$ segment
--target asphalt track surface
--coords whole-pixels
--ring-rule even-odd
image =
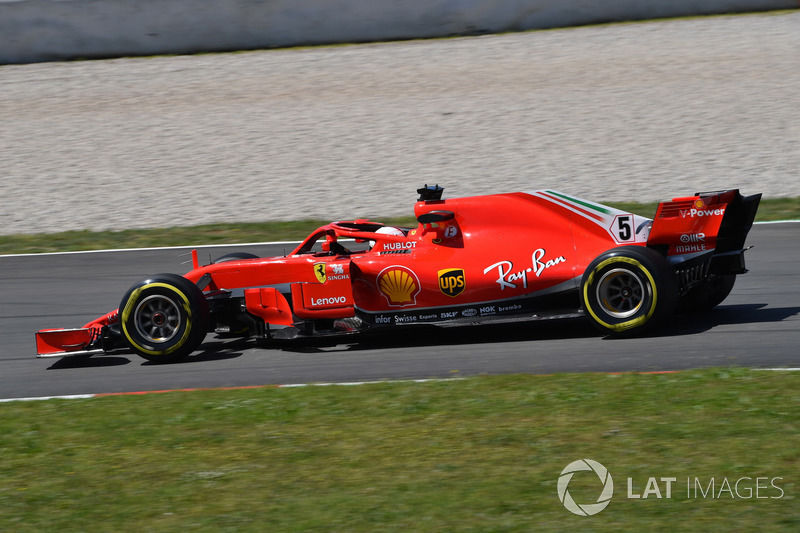
[[[650,337],[619,340],[602,337],[585,319],[444,329],[410,330],[358,339],[350,337],[338,345],[300,344],[274,349],[256,348],[252,341],[216,339],[213,335],[185,362],[167,365],[152,364],[130,353],[79,359],[35,359],[34,331],[48,327],[77,327],[117,307],[125,290],[143,276],[160,272],[186,273],[187,250],[163,249],[94,253],[0,257],[1,298],[0,313],[0,398],[20,398],[44,396],[322,382],[433,378],[508,373],[609,372],[680,370],[713,366],[800,367],[800,248],[800,223],[754,225],[747,242],[755,247],[746,253],[749,273],[739,277],[730,297],[716,309],[703,315],[677,315],[665,329]],[[236,246],[264,256],[282,254],[288,245]],[[199,249],[201,259],[229,253],[231,248]]]

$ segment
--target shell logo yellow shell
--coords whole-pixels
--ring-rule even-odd
[[[694,207],[698,209],[705,207],[705,204],[703,200],[701,199],[699,199],[694,202]]]
[[[420,291],[420,284],[417,275],[410,269],[403,266],[396,265],[388,267],[381,271],[377,278],[377,285],[379,290],[387,300],[390,306],[397,306],[401,307],[416,304],[416,296]]]

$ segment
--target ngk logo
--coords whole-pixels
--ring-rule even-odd
[[[680,237],[680,241],[683,243],[705,242],[705,233],[697,233],[695,234],[682,234]]]

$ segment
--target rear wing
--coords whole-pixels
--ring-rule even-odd
[[[671,263],[675,265],[706,256],[711,256],[708,274],[740,274],[746,272],[743,255],[745,239],[752,226],[762,194],[743,197],[737,189],[721,191],[698,193],[690,197],[677,198],[659,205],[654,218],[647,245],[663,252]]]

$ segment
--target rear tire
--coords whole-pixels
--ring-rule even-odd
[[[150,361],[162,363],[170,363],[179,361],[185,358],[201,344],[206,334],[209,314],[206,299],[202,292],[195,284],[183,277],[173,274],[160,274],[143,279],[133,286],[124,296],[119,307],[121,332],[128,346],[137,354]]]
[[[583,308],[596,327],[603,331],[617,336],[641,334],[662,322],[674,313],[678,299],[678,287],[674,271],[663,256],[654,250],[639,246],[624,246],[610,250],[594,259],[585,271],[581,284],[580,295]]]

